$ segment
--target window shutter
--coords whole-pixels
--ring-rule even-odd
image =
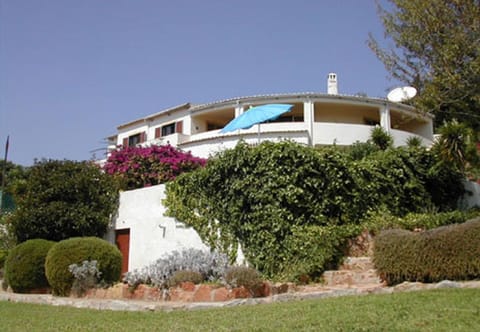
[[[124,138],[123,141],[123,147],[128,147],[128,141],[129,141],[128,137],[126,138]]]
[[[161,127],[157,127],[156,129],[155,127],[155,138],[157,138],[161,137]]]
[[[183,121],[180,121],[176,123],[176,128],[175,132],[178,133],[182,133],[183,131]]]
[[[146,132],[142,132],[140,135],[140,143],[142,143],[146,141]]]

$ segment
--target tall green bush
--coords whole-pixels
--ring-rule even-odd
[[[98,269],[101,274],[102,282],[106,284],[111,284],[120,280],[122,256],[117,247],[99,238],[89,237],[83,238],[73,238],[61,241],[53,246],[46,257],[45,266],[46,275],[54,294],[62,296],[69,295],[74,280],[74,276],[69,270],[69,266],[73,264],[80,264],[85,261],[96,261]]]
[[[5,276],[13,291],[19,293],[25,293],[31,290],[45,288],[49,286],[49,284],[45,275],[45,260],[48,252],[55,242],[41,239],[33,239],[20,244],[12,249],[10,251],[5,263]]]
[[[25,193],[17,200],[17,208],[11,221],[12,231],[16,236],[19,243],[34,238],[40,238],[57,241],[76,236],[95,236],[100,237],[104,235],[111,217],[118,205],[118,191],[114,179],[105,173],[96,165],[90,162],[84,162],[49,160],[41,160],[30,168],[24,189]]]
[[[433,191],[451,192],[450,201],[456,201],[458,192],[455,188],[462,187],[461,179],[454,170],[440,167],[444,174],[450,174],[450,180],[434,182],[430,174],[432,167],[437,165],[435,158],[424,148],[388,148],[384,150],[361,146],[354,157],[350,152],[334,147],[315,149],[288,141],[278,143],[266,142],[252,147],[241,141],[234,149],[224,151],[210,160],[204,168],[182,175],[167,185],[167,197],[164,203],[167,207],[167,213],[195,229],[210,247],[230,254],[234,259],[239,243],[249,263],[268,277],[280,277],[293,271],[290,265],[299,263],[292,260],[293,253],[303,253],[301,248],[307,247],[322,254],[313,258],[304,257],[301,264],[306,273],[314,277],[328,264],[339,257],[336,253],[350,234],[345,234],[344,229],[355,229],[369,213],[382,208],[397,216],[402,216],[410,212],[421,212],[434,209],[449,209],[443,197],[434,198]],[[297,229],[307,230],[308,236],[303,240],[296,239],[302,235]],[[318,238],[311,234],[324,234]]]
[[[349,218],[349,197],[354,194],[352,187],[354,181],[346,163],[346,158],[338,151],[332,149],[330,153],[319,153],[313,149],[290,142],[274,143],[266,142],[256,147],[251,147],[242,142],[235,149],[226,151],[217,158],[211,159],[205,168],[179,177],[176,181],[167,187],[167,199],[165,203],[169,209],[169,214],[194,227],[211,247],[234,254],[239,242],[248,261],[263,273],[269,276],[277,275],[285,254],[284,242],[291,234],[293,225],[328,225],[327,217],[340,224]],[[324,193],[320,199],[319,193]]]

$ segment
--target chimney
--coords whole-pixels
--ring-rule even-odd
[[[327,92],[328,94],[337,95],[338,93],[338,88],[337,77],[336,73],[329,73],[328,75],[327,88]]]

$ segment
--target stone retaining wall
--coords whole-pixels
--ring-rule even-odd
[[[151,301],[193,302],[221,302],[239,299],[266,297],[283,293],[292,292],[296,290],[295,285],[290,283],[282,284],[272,284],[265,281],[254,293],[243,287],[233,288],[229,288],[219,285],[204,284],[196,285],[190,282],[184,282],[179,287],[171,288],[167,290],[161,290],[155,287],[151,287],[147,285],[140,285],[133,289],[126,284],[117,284],[112,287],[105,289],[99,288],[89,290],[85,297],[99,299],[125,299]]]

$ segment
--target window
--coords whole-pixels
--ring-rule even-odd
[[[279,118],[267,121],[268,122],[274,123],[275,122],[303,122],[304,120],[303,114],[302,116],[297,116],[289,115],[291,116],[287,116],[279,117]]]
[[[377,120],[376,120],[369,118],[364,118],[364,122],[366,125],[373,126],[380,125],[380,122]]]
[[[141,142],[141,134],[137,134],[135,135],[129,136],[128,141],[128,146],[134,146],[139,143]]]
[[[219,125],[214,123],[207,123],[207,131],[215,130],[220,129],[222,129],[226,124],[222,126],[223,125]]]
[[[135,146],[140,143],[142,143],[146,141],[146,134],[147,133],[144,132],[140,133],[123,138],[123,145],[124,147],[131,146]]]
[[[175,133],[175,123],[172,123],[161,127],[161,136],[166,136]]]

